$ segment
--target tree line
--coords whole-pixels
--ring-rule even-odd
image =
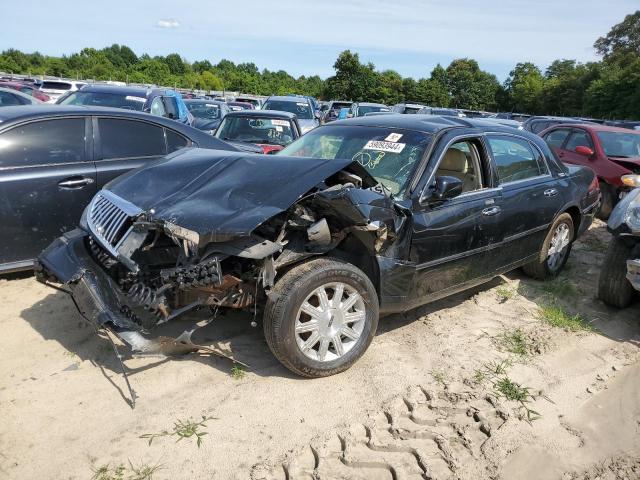
[[[564,59],[554,61],[544,72],[531,62],[518,63],[501,85],[495,75],[481,69],[475,60],[467,58],[453,60],[446,68],[438,64],[427,77],[418,79],[403,77],[394,70],[378,71],[372,63],[362,63],[357,53],[346,50],[339,55],[334,65],[335,75],[324,80],[317,76],[301,76],[296,78],[284,71],[261,70],[253,63],[236,63],[224,59],[213,65],[209,60],[189,62],[177,53],[162,56],[136,55],[130,47],[116,44],[102,49],[86,48],[77,53],[56,57],[10,49],[0,53],[0,71],[24,74],[100,80],[110,80],[208,90],[225,90],[264,95],[292,93],[310,95],[320,98],[378,102],[388,104],[410,101],[436,106],[480,110],[625,119],[640,119],[640,10],[628,16],[605,36],[596,40],[594,47],[602,60],[585,63]]]

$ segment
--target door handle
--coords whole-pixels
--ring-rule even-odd
[[[544,191],[544,196],[548,197],[552,197],[558,195],[558,190],[554,188],[550,189],[548,189]]]
[[[77,188],[92,184],[94,180],[90,178],[82,177],[77,178],[72,178],[64,180],[58,183],[59,186],[65,188]]]
[[[482,215],[487,216],[492,216],[496,215],[501,212],[501,208],[497,206],[492,207],[486,208],[482,210]]]

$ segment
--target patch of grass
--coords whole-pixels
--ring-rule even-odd
[[[525,401],[530,397],[529,390],[527,387],[523,387],[517,383],[512,381],[509,377],[503,377],[497,381],[494,385],[495,390],[498,392],[508,400],[520,402]]]
[[[503,360],[499,362],[490,362],[483,364],[480,369],[475,370],[474,379],[479,385],[489,381],[494,395],[499,398],[504,398],[509,401],[517,402],[519,405],[517,409],[519,418],[530,423],[534,420],[540,417],[539,413],[529,407],[529,404],[538,398],[531,393],[531,388],[521,385],[511,380],[507,374],[507,370],[513,363],[509,360]]]
[[[541,416],[538,412],[530,408],[527,404],[536,400],[536,396],[532,395],[529,387],[524,387],[505,376],[499,379],[493,383],[494,392],[510,401],[516,402],[520,404],[518,410],[520,419],[523,419],[530,423]]]
[[[235,380],[239,380],[245,377],[245,371],[241,365],[234,363],[231,369],[231,375]]]
[[[529,352],[529,343],[522,330],[518,328],[517,329],[503,332],[497,339],[499,345],[508,352],[520,356],[526,356]]]
[[[76,357],[77,354],[71,351],[67,350],[66,349],[63,353],[63,355],[67,357],[72,358]]]
[[[573,332],[578,331],[592,331],[592,328],[580,314],[571,315],[565,311],[563,307],[556,304],[551,304],[549,305],[544,305],[539,308],[539,315],[540,319],[552,326]]]
[[[128,480],[152,480],[155,473],[163,467],[158,464],[151,466],[142,464],[138,466],[134,466],[129,460],[131,474]]]
[[[495,292],[498,300],[500,303],[504,303],[511,299],[515,296],[516,292],[515,290],[505,285],[500,285],[502,286],[497,287]]]
[[[436,382],[442,385],[446,385],[446,374],[442,371],[436,370],[432,370],[430,373]]]
[[[173,436],[177,437],[176,442],[194,437],[195,437],[198,448],[200,447],[204,436],[209,433],[205,430],[201,430],[207,427],[206,422],[217,418],[203,415],[201,421],[195,421],[191,419],[183,420],[177,420],[174,424],[172,431],[165,430],[159,433],[149,434],[144,434],[138,437],[148,439],[148,444],[151,445],[154,439],[160,437]]]
[[[108,464],[102,465],[98,467],[92,467],[93,474],[90,480],[152,480],[155,473],[159,470],[163,468],[160,464],[152,465],[141,464],[137,466],[130,461],[129,462],[129,468],[122,464],[112,467]]]
[[[578,289],[575,284],[572,283],[565,279],[557,279],[559,278],[553,280],[544,282],[539,285],[539,289],[550,295],[554,297],[565,298],[574,298],[579,294]]]

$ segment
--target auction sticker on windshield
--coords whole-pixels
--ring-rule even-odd
[[[406,145],[407,144],[401,143],[392,142],[384,141],[380,141],[370,140],[363,148],[363,150],[371,150],[382,151],[392,153],[401,153]]]
[[[126,96],[125,99],[130,101],[134,101],[143,103],[146,102],[146,98],[139,97],[133,96]]]
[[[276,126],[287,127],[289,126],[289,122],[287,120],[283,120],[273,119],[271,121],[272,125]]]
[[[391,133],[385,140],[389,142],[397,142],[402,138],[403,134],[393,133]]]

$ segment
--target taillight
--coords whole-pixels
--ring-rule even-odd
[[[591,183],[590,183],[588,191],[591,192],[592,192],[599,189],[599,181],[597,176],[595,174],[594,177]]]

